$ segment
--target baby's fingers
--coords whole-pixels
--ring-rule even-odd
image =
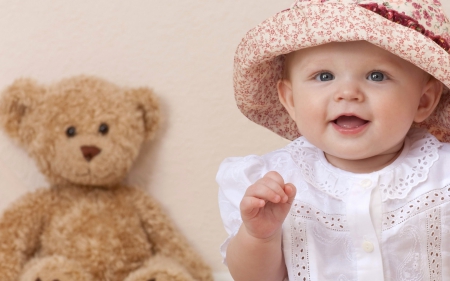
[[[296,187],[291,183],[287,183],[284,188],[285,192],[288,197],[287,203],[291,204],[293,201],[295,197],[296,193]]]
[[[278,203],[284,200],[285,201],[287,200],[287,196],[284,191],[282,187],[276,182],[270,179],[262,178],[256,183],[248,188],[245,195],[247,196],[254,197],[267,201],[274,203]]]
[[[261,199],[253,197],[249,197],[247,196],[242,199],[242,200],[240,204],[240,208],[242,216],[246,216],[251,217],[255,216],[258,212],[260,208],[264,207],[265,203],[265,201]]]
[[[289,199],[287,194],[285,190],[285,185],[283,177],[277,172],[273,171],[269,171],[271,172],[266,173],[264,177],[260,180],[270,182],[270,186],[268,183],[268,186],[274,190],[279,196],[280,194],[280,201],[278,201],[282,203],[286,203]],[[278,203],[278,202],[274,202],[274,203]]]

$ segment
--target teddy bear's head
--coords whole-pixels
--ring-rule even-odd
[[[76,76],[48,86],[43,86],[30,79],[18,79],[2,93],[0,103],[0,121],[5,131],[22,145],[35,160],[39,168],[51,184],[73,184],[91,186],[109,186],[120,182],[128,172],[139,151],[141,144],[146,140],[152,138],[159,122],[160,115],[157,101],[151,90],[144,88],[129,89],[120,87],[99,78],[87,76]]]

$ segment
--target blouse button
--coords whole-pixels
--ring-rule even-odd
[[[362,245],[364,251],[368,253],[369,253],[373,252],[374,248],[374,247],[373,243],[372,243],[368,241],[364,241]]]
[[[372,182],[370,179],[366,179],[362,180],[360,184],[362,186],[360,187],[367,188],[371,186]]]

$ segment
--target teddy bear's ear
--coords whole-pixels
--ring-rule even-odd
[[[10,136],[15,138],[22,142],[27,141],[20,139],[24,136],[21,137],[19,132],[22,121],[25,116],[30,113],[39,98],[43,96],[45,92],[45,88],[37,84],[34,80],[26,78],[22,78],[16,80],[13,84],[8,87],[1,93],[0,100],[0,123],[5,130]]]
[[[144,120],[145,130],[145,139],[149,140],[153,138],[157,128],[158,128],[160,121],[160,113],[159,104],[157,99],[152,90],[145,88],[135,88],[137,89],[132,89],[127,92],[128,97],[132,99],[136,104],[136,109],[142,111],[142,115]]]

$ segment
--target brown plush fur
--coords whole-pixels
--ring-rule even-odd
[[[52,186],[26,195],[7,209],[0,220],[0,281],[123,281],[177,281],[212,280],[210,269],[175,228],[156,202],[144,192],[121,183],[129,170],[139,151],[141,144],[153,136],[159,120],[158,103],[149,88],[125,89],[98,78],[85,76],[76,76],[47,87],[28,79],[19,79],[2,93],[0,104],[0,121],[5,131],[22,145],[34,159]],[[97,151],[94,155],[85,152],[82,146],[95,147]],[[70,136],[66,133],[70,127],[75,128],[75,135]],[[107,131],[100,129],[101,124],[109,126]]]

